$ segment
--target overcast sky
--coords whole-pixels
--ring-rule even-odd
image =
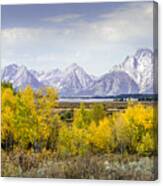
[[[135,53],[138,48],[148,48],[152,49],[153,41],[153,6],[152,2],[143,2],[135,3],[131,2],[125,3],[113,3],[68,4],[31,5],[10,5],[2,6],[2,48],[1,52],[2,62],[2,67],[12,63],[15,63],[19,65],[25,65],[29,68],[47,71],[56,68],[63,69],[72,63],[76,63],[80,65],[88,72],[95,75],[100,75],[110,70],[113,65],[121,63],[127,55],[131,55]]]

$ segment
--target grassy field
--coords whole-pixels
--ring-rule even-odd
[[[91,154],[87,154],[84,156],[80,156],[70,157],[66,159],[61,159],[53,152],[46,151],[38,154],[31,152],[25,152],[21,151],[19,153],[15,151],[8,153],[2,151],[2,176],[21,177],[33,177],[58,178],[81,179],[101,179],[122,180],[120,179],[127,180],[155,180],[157,177],[157,156],[151,156],[147,157],[135,155],[130,155],[124,154],[126,155],[116,154],[97,154],[95,155]]]
[[[91,109],[94,103],[95,104],[100,104],[98,105],[102,104],[103,105],[105,110],[114,109],[121,110],[126,109],[129,103],[128,101],[108,101],[104,102],[84,102],[85,108]],[[80,108],[80,104],[82,103],[78,102],[59,102],[58,108],[63,109],[71,109]],[[140,103],[144,105],[157,105],[157,102],[153,101],[135,101],[131,102],[132,104],[132,105]]]
[[[127,107],[128,107],[128,102],[126,101],[108,101],[106,102],[86,102],[84,103],[85,107],[85,109],[89,109],[88,110],[92,109],[92,108],[94,104],[99,105],[103,104],[104,110],[108,116],[118,112],[124,112]],[[59,102],[58,108],[54,110],[56,111],[55,112],[60,114],[63,119],[65,119],[65,115],[67,116],[66,119],[67,122],[71,122],[73,121],[73,117],[75,110],[80,108],[80,104],[82,103],[76,102]],[[135,105],[139,103],[144,105],[157,106],[157,102],[153,101],[142,101],[144,102],[139,101],[136,101],[132,102],[132,105]]]

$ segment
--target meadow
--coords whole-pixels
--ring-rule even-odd
[[[15,92],[10,84],[2,84],[2,101],[1,108],[2,112],[1,117],[2,122],[1,129],[1,146],[2,176],[23,177],[39,177],[58,178],[107,179],[152,180],[157,179],[157,104],[152,102],[121,102],[99,103],[58,103],[58,92],[53,88],[41,89],[37,91],[33,91],[31,87],[27,86],[24,90]]]

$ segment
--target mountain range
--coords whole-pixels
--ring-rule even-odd
[[[62,71],[59,69],[54,69],[48,72],[39,72],[35,70],[31,70],[24,66],[19,66],[15,64],[11,64],[7,66],[2,70],[1,77],[1,82],[8,82],[12,83],[14,88],[17,89],[21,88],[24,89],[27,85],[31,85],[31,87],[35,90],[42,87],[51,86],[56,88],[60,91],[60,96],[68,97],[73,96],[106,96],[124,94],[131,94],[144,93],[148,94],[155,93],[155,89],[154,84],[155,73],[154,69],[157,69],[157,65],[154,59],[153,52],[149,49],[138,49],[134,55],[128,56],[125,59],[121,64],[114,66],[111,70],[99,77],[94,76],[89,74],[81,67],[75,63],[72,64]]]

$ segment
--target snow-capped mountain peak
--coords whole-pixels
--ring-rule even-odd
[[[57,88],[59,91],[61,96],[96,96],[94,95],[103,96],[112,95],[124,93],[154,93],[154,82],[153,78],[156,77],[156,73],[154,76],[154,68],[156,68],[157,63],[152,62],[154,61],[153,52],[149,49],[138,49],[134,55],[127,56],[121,64],[114,66],[112,70],[108,73],[104,74],[100,77],[96,77],[87,73],[84,69],[74,62],[63,71],[56,68],[48,72],[39,72],[35,70],[29,70],[24,66],[20,66],[13,64],[6,66],[2,71],[1,77],[2,81],[8,82],[12,83],[14,88],[18,89],[19,87],[24,88],[29,84],[35,89],[45,86],[51,86]]]
[[[28,71],[27,67],[23,66],[18,66],[14,64],[13,65],[9,65],[5,67],[5,68],[2,72],[2,81],[6,82],[10,82],[12,83],[14,88],[16,89],[20,88],[24,88],[28,85],[32,85],[30,86],[34,89],[40,88],[42,86],[40,82],[34,77],[30,71]]]
[[[140,49],[136,51],[135,55],[126,57],[123,63],[114,67],[113,66],[113,71],[123,71],[127,73],[138,85],[140,90],[139,92],[141,93],[145,93],[147,92],[152,93],[153,89],[153,70],[154,66],[153,61],[153,52],[149,49]]]
[[[13,83],[13,78],[15,75],[17,71],[18,66],[15,64],[11,64],[9,65],[2,70],[1,75],[1,79],[6,82],[10,82]]]
[[[148,49],[149,48],[145,48],[141,49],[138,49],[135,54],[135,58],[138,59],[146,57],[151,58],[152,58],[153,54],[152,50]]]
[[[79,69],[77,68],[82,68],[78,65],[79,64],[73,63],[72,64],[68,66],[65,70],[65,72],[69,72]]]
[[[75,63],[73,63],[64,70],[63,75],[61,79],[60,84],[61,94],[64,95],[67,91],[67,94],[71,95],[74,91],[76,94],[82,90],[88,87],[92,84],[93,80],[89,74],[81,67]]]

